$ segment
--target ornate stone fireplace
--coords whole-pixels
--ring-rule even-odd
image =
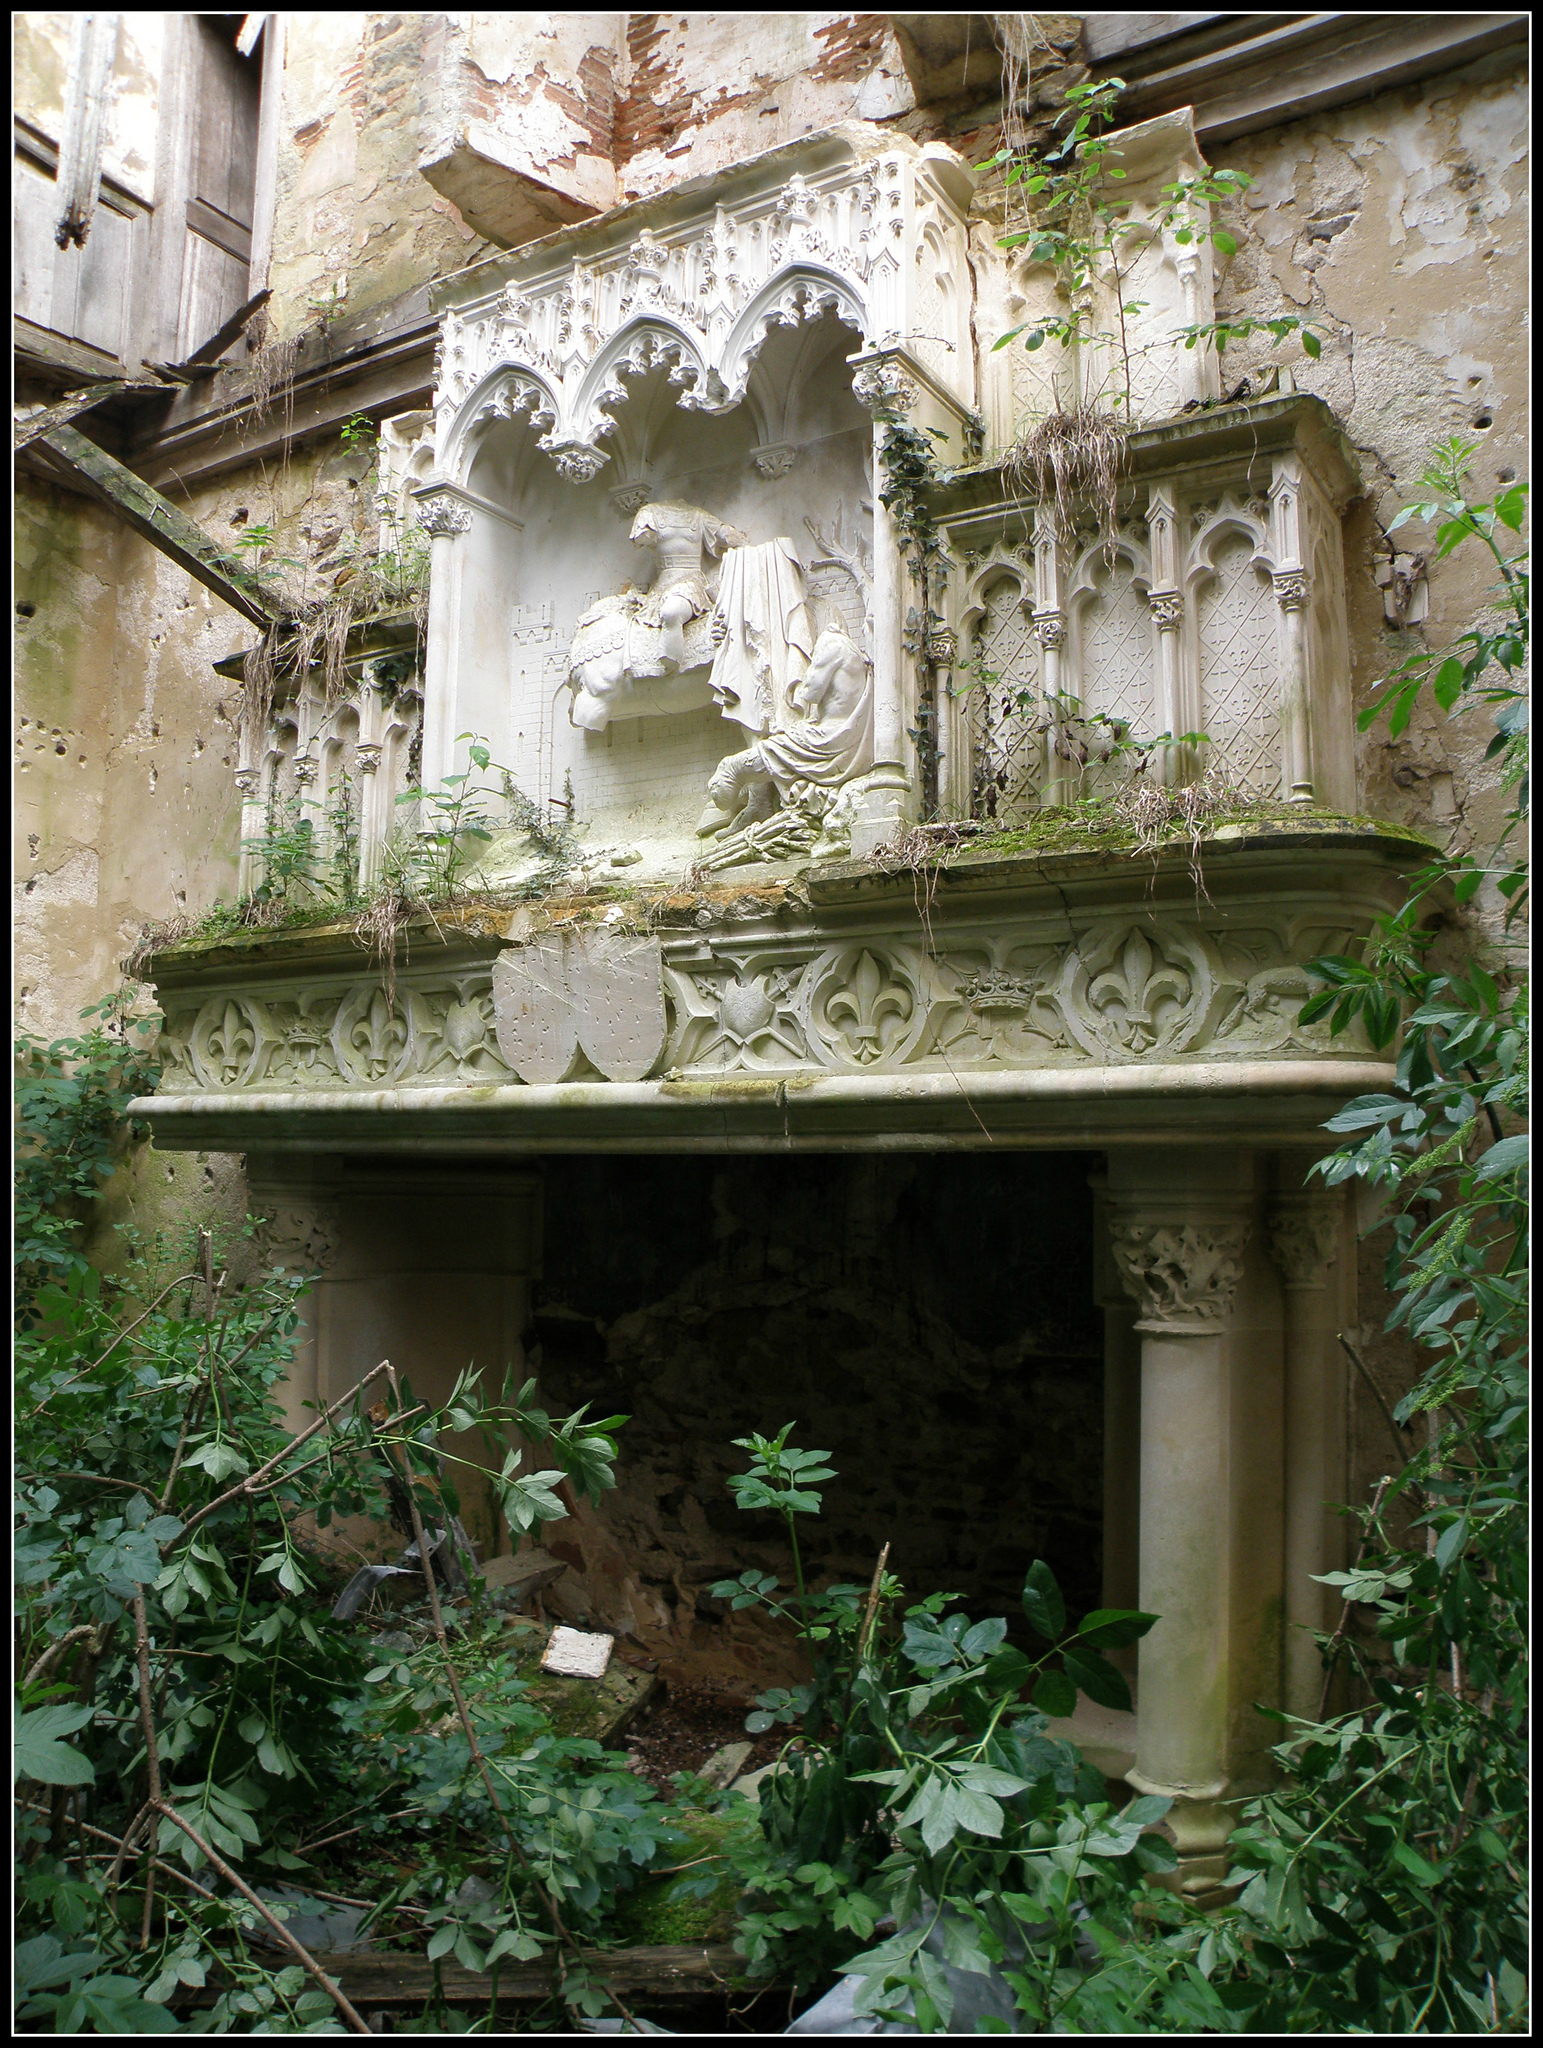
[[[1417,843],[1356,819],[1340,517],[1359,480],[1329,409],[1288,389],[1248,404],[1217,404],[1213,362],[1171,336],[1210,308],[1209,253],[1152,227],[1153,192],[1197,161],[1187,118],[1167,117],[1129,135],[1129,223],[1150,306],[1111,541],[1072,507],[1028,506],[1004,483],[1000,454],[1026,407],[1103,389],[1096,351],[1059,366],[1076,391],[1024,388],[1039,371],[990,341],[1055,287],[967,223],[973,174],[951,151],[851,125],[492,258],[446,284],[435,407],[389,427],[389,488],[431,537],[432,579],[422,665],[408,620],[353,643],[343,701],[309,686],[284,703],[240,787],[255,831],[272,790],[293,790],[323,833],[345,776],[369,790],[351,859],[375,875],[402,790],[467,771],[472,734],[491,750],[485,801],[508,818],[481,858],[477,899],[409,925],[387,975],[346,925],[163,952],[152,969],[166,1019],[161,1092],[139,1106],[161,1145],[247,1152],[257,1202],[323,1271],[298,1398],[337,1393],[386,1351],[425,1381],[518,1354],[541,1256],[540,1160],[569,1153],[763,1154],[1023,1152],[1104,1157],[1088,1266],[1103,1315],[1103,1597],[1163,1616],[1140,1648],[1136,1726],[1106,1733],[1104,1753],[1139,1786],[1174,1793],[1189,1876],[1215,1875],[1233,1800],[1260,1780],[1259,1700],[1311,1704],[1322,1573],[1338,1561],[1344,1393],[1331,1340],[1355,1315],[1351,1223],[1338,1199],[1303,1191],[1325,1117],[1390,1071],[1363,1043],[1297,1022],[1310,958],[1349,946],[1398,901]],[[1084,740],[1118,728],[1153,738],[1147,773],[1173,785],[1216,761],[1256,804],[1192,854],[1086,842],[1036,852],[1017,831],[1039,811],[1116,788],[1120,765]],[[941,629],[925,634],[885,497],[884,434],[901,418],[934,434],[947,475],[934,495],[949,550]],[[980,830],[918,873],[887,850],[922,814],[921,728],[935,733],[938,813]],[[564,826],[570,865],[555,882],[540,845]]]

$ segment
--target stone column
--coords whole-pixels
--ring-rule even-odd
[[[946,815],[956,808],[953,800],[952,781],[955,740],[953,729],[953,676],[957,658],[957,636],[953,630],[944,628],[929,635],[927,650],[932,676],[937,806],[940,815]]]
[[[1192,728],[1193,722],[1185,713],[1181,637],[1186,609],[1179,582],[1182,567],[1177,506],[1167,485],[1155,484],[1149,492],[1147,516],[1152,562],[1153,586],[1148,594],[1150,611],[1158,631],[1157,722],[1175,741],[1181,732]],[[1191,750],[1172,744],[1163,749],[1157,764],[1159,781],[1172,787],[1190,780],[1194,764]]]
[[[1306,482],[1300,457],[1294,453],[1274,458],[1270,491],[1272,546],[1275,564],[1272,580],[1281,619],[1280,652],[1280,697],[1286,794],[1292,803],[1312,803],[1314,794],[1312,763],[1311,713],[1304,614],[1308,596],[1302,497]]]
[[[253,842],[262,840],[265,823],[265,807],[262,788],[262,772],[257,766],[243,766],[235,771],[235,779],[241,799],[241,842],[238,871],[238,896],[245,897],[250,893],[256,880],[254,869],[257,857],[252,850]]]
[[[1193,749],[1176,743],[1184,724],[1181,708],[1181,635],[1185,608],[1182,593],[1153,591],[1149,596],[1149,607],[1158,631],[1158,715],[1162,730],[1170,734],[1172,742],[1160,752],[1159,779],[1166,786],[1176,786],[1187,780]]]
[[[1141,1341],[1135,1330],[1136,1309],[1115,1266],[1109,1239],[1106,1175],[1092,1176],[1095,1197],[1094,1294],[1104,1320],[1103,1521],[1103,1560],[1101,1602],[1104,1606],[1129,1610],[1139,1607],[1139,1532],[1141,1441]],[[1137,1650],[1133,1647],[1108,1653],[1131,1679],[1136,1675]]]
[[[1064,690],[1063,655],[1067,634],[1066,591],[1067,570],[1066,551],[1053,508],[1041,505],[1034,512],[1033,551],[1035,586],[1033,624],[1042,649],[1042,699],[1045,707],[1046,743],[1045,803],[1055,805],[1069,800],[1064,760],[1060,742]]]
[[[1329,1610],[1339,1604],[1313,1576],[1328,1571],[1337,1552],[1334,1507],[1341,1493],[1339,1458],[1341,1408],[1333,1365],[1335,1318],[1328,1276],[1337,1256],[1342,1204],[1326,1191],[1279,1196],[1269,1213],[1269,1249],[1282,1280],[1285,1300],[1285,1620],[1283,1705],[1288,1713],[1315,1718],[1322,1687],[1322,1662],[1311,1631],[1330,1627]]]
[[[1304,622],[1303,615],[1307,600],[1307,576],[1302,570],[1286,570],[1273,576],[1274,593],[1282,614],[1285,649],[1282,714],[1289,802],[1309,805],[1315,797],[1312,778]]]
[[[1140,1607],[1161,1617],[1140,1645],[1137,1762],[1127,1776],[1138,1789],[1175,1800],[1169,1819],[1180,1853],[1178,1881],[1187,1890],[1203,1894],[1225,1874],[1225,1842],[1234,1818],[1222,1802],[1227,1789],[1229,1541],[1229,1364],[1225,1339],[1251,1220],[1248,1157],[1168,1154],[1155,1163],[1115,1154],[1110,1170],[1111,1248],[1116,1268],[1139,1309],[1135,1327],[1141,1338]]]
[[[425,640],[423,734],[421,781],[424,788],[435,789],[453,769],[455,737],[458,729],[456,703],[457,562],[455,540],[470,530],[473,513],[450,489],[433,481],[413,496],[417,524],[431,536],[430,591]]]
[[[911,807],[911,778],[906,768],[907,724],[903,637],[910,579],[893,521],[881,498],[886,486],[882,449],[888,426],[903,421],[918,397],[915,386],[897,365],[880,360],[862,365],[853,376],[852,393],[874,417],[872,449],[873,537],[873,619],[874,767],[866,779],[861,813],[852,830],[852,854],[862,859],[902,828]]]
[[[1054,806],[1069,802],[1072,794],[1060,737],[1064,708],[1061,698],[1063,688],[1062,657],[1067,631],[1066,615],[1062,610],[1034,614],[1033,624],[1042,649],[1043,695],[1047,708],[1046,722],[1047,768],[1045,783],[1047,804]]]

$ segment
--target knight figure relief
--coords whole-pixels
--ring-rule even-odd
[[[749,743],[725,756],[711,778],[697,834],[703,846],[697,864],[713,869],[812,851],[817,859],[846,852],[851,791],[873,765],[872,661],[839,614],[817,618],[795,542],[783,535],[757,544],[702,507],[661,500],[643,505],[635,517],[629,538],[654,550],[658,572],[646,591],[633,584],[590,605],[578,620],[569,655],[570,720],[585,731],[602,732],[614,721],[716,705]],[[867,599],[867,579],[848,568]]]

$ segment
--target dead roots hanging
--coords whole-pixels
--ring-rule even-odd
[[[1111,564],[1116,544],[1119,482],[1126,458],[1129,431],[1119,417],[1082,401],[1071,412],[1054,412],[1013,442],[1002,458],[1002,473],[1009,486],[1039,504],[1053,502],[1058,526],[1064,534],[1073,531],[1079,504],[1092,507],[1107,558]]]

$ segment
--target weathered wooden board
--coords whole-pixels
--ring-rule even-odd
[[[92,493],[112,505],[130,526],[255,625],[265,626],[283,614],[282,603],[255,578],[250,576],[197,525],[167,499],[72,426],[63,423],[38,437],[38,443],[90,487]]]
[[[727,1943],[700,1947],[684,1946],[585,1951],[585,1965],[629,2004],[643,1998],[719,1997],[741,1977],[746,1961]],[[434,1994],[435,1965],[420,1956],[386,1955],[328,1958],[325,1966],[353,2003],[361,2008],[426,2003]],[[498,2001],[524,2004],[539,2003],[554,1996],[554,1972],[552,1962],[510,1964],[498,1973]],[[438,1965],[442,1997],[452,2005],[487,2005],[493,1991],[492,1978],[447,1961]]]

